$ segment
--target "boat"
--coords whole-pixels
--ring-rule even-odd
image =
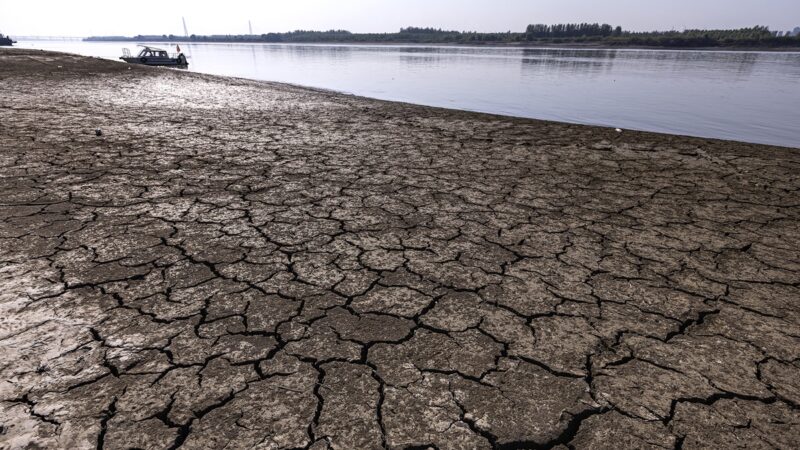
[[[11,36],[6,36],[1,33],[0,34],[0,46],[10,46],[16,42],[9,37]]]
[[[138,45],[143,48],[136,56],[132,56],[128,48],[123,48],[123,56],[119,57],[126,62],[133,64],[140,64],[152,66],[161,66],[188,67],[188,62],[186,56],[180,52],[180,48],[177,47],[178,53],[170,55],[166,50],[145,45]]]

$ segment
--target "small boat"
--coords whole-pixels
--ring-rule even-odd
[[[0,34],[0,46],[10,46],[15,43],[17,42],[13,40],[8,36],[6,36],[1,33]]]
[[[180,52],[180,48],[177,47],[178,53],[171,55],[165,50],[144,45],[138,45],[143,48],[136,56],[132,56],[130,52],[127,48],[123,48],[123,55],[119,58],[131,64],[140,64],[152,66],[163,66],[188,67],[188,62],[186,56]]]

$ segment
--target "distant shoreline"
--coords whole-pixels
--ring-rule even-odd
[[[788,32],[772,31],[766,25],[734,29],[693,29],[643,32],[627,31],[620,26],[615,27],[606,23],[563,23],[559,24],[529,24],[523,32],[487,32],[444,30],[440,28],[405,27],[396,32],[372,33],[355,33],[342,29],[333,29],[325,31],[303,30],[276,33],[248,34],[217,34],[195,35],[154,34],[89,36],[86,41],[122,41],[191,42],[326,44],[403,45],[451,45],[516,47],[591,48],[607,48],[612,49],[629,48],[702,49],[737,49],[776,50],[794,49],[800,51],[800,26]]]
[[[145,43],[189,45],[194,44],[251,44],[274,45],[291,45],[300,46],[304,45],[355,46],[396,46],[488,48],[553,49],[598,50],[623,50],[708,51],[767,52],[800,53],[800,47],[736,46],[686,47],[676,47],[631,45],[617,46],[598,43],[490,43],[431,43],[409,42],[328,42],[323,41],[313,42],[267,42],[256,40],[246,41],[207,40],[196,41],[161,39],[134,39],[84,39],[79,42],[98,43]]]

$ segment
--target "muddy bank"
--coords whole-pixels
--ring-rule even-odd
[[[794,447],[800,436],[800,151],[782,148],[517,119],[391,103],[281,85],[126,65],[97,59],[15,49],[0,51],[0,344],[0,447],[129,448],[566,448],[667,448]]]

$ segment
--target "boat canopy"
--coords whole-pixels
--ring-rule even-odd
[[[166,50],[159,48],[149,46],[147,45],[139,44],[137,46],[139,47],[143,47],[144,50],[155,51],[161,52],[166,51]]]

